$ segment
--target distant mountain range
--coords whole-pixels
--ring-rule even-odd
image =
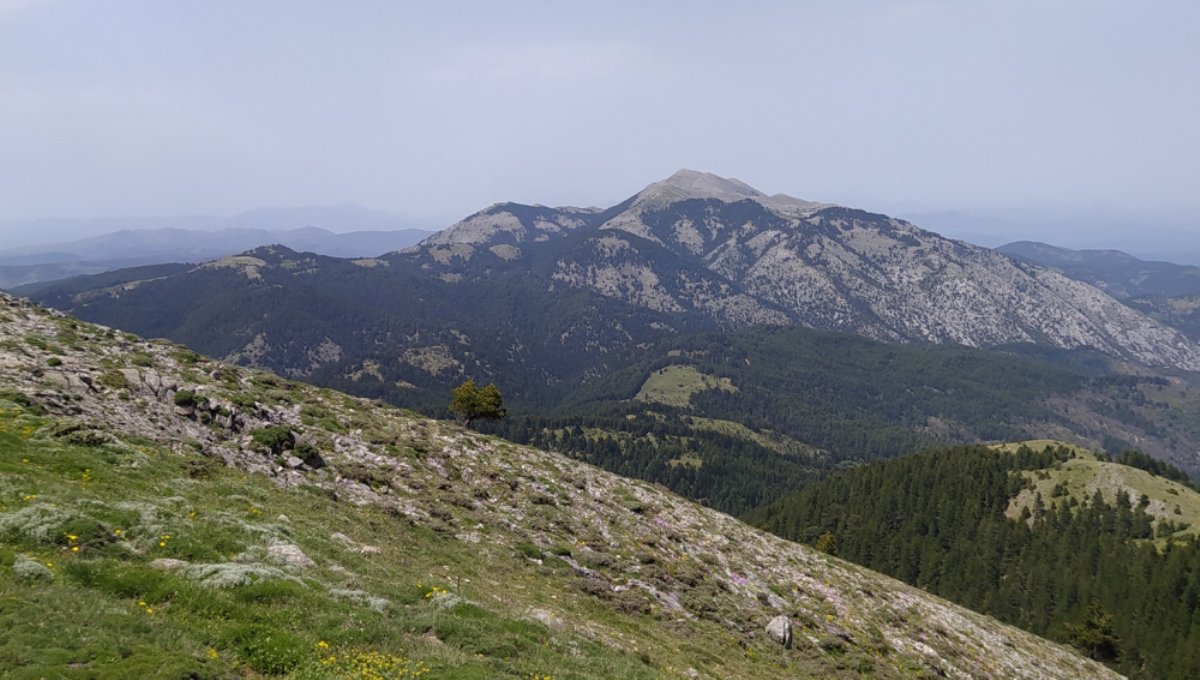
[[[1033,241],[1018,241],[998,247],[998,251],[1022,261],[1056,269],[1075,279],[1088,282],[1121,299],[1134,298],[1142,296],[1161,296],[1170,297],[1200,295],[1200,267],[1157,261],[1147,261],[1118,250],[1075,250]]]
[[[1191,377],[1173,377],[1200,367],[1197,343],[1085,282],[880,215],[756,191],[738,181],[685,170],[606,210],[511,204],[494,205],[405,250],[353,261],[272,246],[202,264],[147,266],[17,291],[90,320],[187,343],[204,353],[438,414],[449,388],[467,377],[499,383],[515,412],[541,416],[505,434],[525,442],[562,431],[592,417],[610,428],[639,427],[669,411],[673,436],[606,444],[571,430],[575,448],[626,473],[664,480],[674,488],[732,509],[762,499],[730,493],[729,483],[750,469],[793,480],[804,476],[808,458],[788,460],[770,451],[828,451],[836,457],[882,457],[934,442],[1048,435],[1117,450],[1133,444],[1192,470],[1200,440],[1189,421],[1167,419],[1157,405],[1168,400],[1192,409]],[[716,475],[716,462],[694,473],[669,462],[698,451],[680,442],[712,441],[712,451],[731,451],[730,437],[749,447],[737,474]],[[1126,362],[1153,368],[1139,377],[1115,375]],[[900,353],[882,342],[910,344]],[[798,443],[778,445],[777,434]]]
[[[335,233],[316,226],[282,230],[229,228],[212,231],[173,228],[127,229],[73,241],[0,251],[0,289],[11,289],[22,285],[86,274],[94,274],[126,267],[173,262],[200,262],[238,253],[263,245],[282,244],[294,249],[339,257],[356,257],[373,256],[411,246],[434,232],[425,230],[408,229]]]
[[[1021,241],[1000,246],[997,250],[1018,260],[1057,270],[1074,279],[1094,285],[1130,306],[1182,330],[1194,339],[1200,340],[1200,267],[1159,261],[1146,261],[1119,250],[1074,250],[1037,242]]]

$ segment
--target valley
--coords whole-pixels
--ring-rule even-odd
[[[645,483],[622,479],[587,465],[376,403],[204,358],[182,347],[80,322],[4,296],[0,322],[0,617],[5,621],[0,660],[17,678],[71,672],[102,678],[136,675],[337,677],[368,672],[394,678],[837,677],[906,677],[928,673],[997,677],[1116,677],[1111,672],[1060,647],[829,556],[760,532]],[[767,624],[786,616],[789,645],[772,640]]]

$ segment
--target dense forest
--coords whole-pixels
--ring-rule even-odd
[[[762,327],[731,334],[701,333],[673,338],[648,351],[641,360],[581,387],[555,411],[589,414],[601,406],[629,403],[651,372],[672,365],[688,365],[719,378],[728,378],[737,390],[703,390],[693,395],[686,410],[701,416],[734,420],[759,429],[772,429],[839,456],[863,459],[890,457],[941,441],[1026,439],[1031,434],[1016,423],[1063,420],[1041,404],[1048,397],[1070,393],[1103,378],[1108,362],[1094,352],[1051,350],[1052,355],[1034,356],[956,346],[891,345],[848,334],[800,328]]]
[[[915,454],[847,470],[746,515],[747,520],[783,536],[809,543],[1035,633],[1068,643],[1134,677],[1181,679],[1200,677],[1200,542],[1172,537],[1181,526],[1169,521],[1155,521],[1145,512],[1146,498],[1131,498],[1122,491],[1112,503],[1097,492],[1090,498],[1037,499],[1032,510],[1026,507],[1016,519],[1005,515],[1011,499],[1031,482],[1020,472],[1049,469],[1076,455],[1066,448],[1001,453],[985,447],[966,446]],[[1136,453],[1116,459],[1176,479],[1183,473]]]
[[[827,456],[777,451],[744,437],[695,428],[685,417],[643,410],[638,414],[555,417],[520,416],[478,425],[481,431],[499,435],[511,440],[570,455],[615,473],[662,484],[674,492],[730,514],[739,514],[768,502],[826,474],[833,462]]]

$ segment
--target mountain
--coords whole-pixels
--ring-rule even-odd
[[[722,332],[708,317],[643,309],[584,288],[552,286],[523,270],[495,270],[482,286],[433,278],[407,255],[353,261],[300,254],[274,246],[200,266],[168,265],[117,272],[28,291],[41,302],[146,334],[186,342],[212,355],[268,368],[312,382],[442,415],[450,388],[467,377],[501,385],[514,416],[504,427],[505,437],[552,446],[543,433],[601,420],[608,435],[594,434],[588,460],[617,471],[666,483],[675,490],[735,512],[767,500],[761,479],[795,483],[811,477],[814,460],[803,455],[781,458],[758,441],[769,431],[834,455],[825,461],[895,455],[926,443],[1054,436],[1115,451],[1134,446],[1195,472],[1200,435],[1200,382],[1193,375],[1125,375],[1123,364],[1092,350],[1040,350],[1026,346],[992,350],[918,344],[899,347],[841,333],[778,326]],[[618,433],[648,422],[674,430],[679,442],[653,437],[629,441]],[[653,385],[683,375],[682,398],[635,398],[663,392]],[[751,428],[715,433],[706,420],[740,423]],[[695,460],[702,448],[711,451],[699,469],[669,463],[681,458]],[[569,438],[556,444],[583,455],[581,438]],[[706,380],[732,389],[707,389]],[[606,440],[622,440],[615,450]]]
[[[474,214],[414,247],[378,258],[392,270],[438,279],[462,290],[448,294],[470,297],[506,278],[524,277],[523,287],[536,296],[564,287],[591,292],[625,305],[730,330],[758,324],[795,325],[851,332],[890,342],[953,343],[979,347],[1025,343],[1067,348],[1088,347],[1146,365],[1200,370],[1200,348],[1183,334],[1117,302],[1101,291],[1047,269],[1018,262],[991,250],[948,239],[885,216],[778,195],[769,197],[739,182],[685,169],[606,210],[499,204]]]
[[[1127,307],[1097,289],[1047,269],[1018,262],[986,248],[944,238],[903,221],[861,211],[761,193],[737,181],[685,169],[607,210],[498,204],[471,216],[406,253],[425,270],[448,281],[478,283],[497,270],[519,268],[556,284],[582,288],[644,308],[706,317],[726,329],[756,324],[793,325],[847,331],[890,342],[958,343],[973,346],[1031,343],[1066,348],[1089,347],[1151,365],[1200,370],[1200,348],[1181,333]]]
[[[1074,279],[1094,285],[1129,305],[1181,330],[1195,340],[1200,340],[1200,267],[1159,261],[1145,261],[1118,250],[1074,250],[1037,242],[1023,241],[1000,246],[997,250],[1016,259],[1057,270]]]
[[[1130,356],[1191,367],[1195,344],[1092,287],[985,249],[943,239],[905,223],[783,196],[765,196],[736,181],[683,171],[608,209],[498,204],[415,246],[373,258],[338,259],[271,246],[200,265],[119,271],[20,291],[38,301],[84,318],[188,344],[207,354],[442,416],[450,389],[467,377],[501,386],[513,417],[496,427],[508,438],[566,451],[616,472],[648,479],[729,512],[742,512],[846,460],[885,457],[935,443],[1050,437],[1117,452],[1136,447],[1194,473],[1200,470],[1200,378],[1172,367],[1148,368],[1129,361]],[[914,342],[899,346],[849,335],[842,326],[897,338],[908,316],[872,311],[884,299],[897,308],[928,306],[916,316],[931,337],[968,337],[998,322],[1047,326],[1037,341],[981,348]],[[981,308],[956,316],[950,291],[960,289]],[[785,289],[812,297],[812,307],[783,305]],[[737,259],[744,273],[737,280],[723,274]],[[1062,348],[1089,337],[1097,346]],[[804,325],[837,326],[841,331],[809,329]],[[1082,296],[1081,309],[1062,309]]]
[[[82,275],[94,274],[127,267],[174,262],[198,262],[235,254],[264,245],[282,244],[295,249],[339,257],[369,257],[411,246],[433,232],[415,229],[337,233],[314,227],[284,230],[246,229],[242,228],[205,231],[168,228],[123,230],[70,242],[0,251],[0,289],[13,289],[24,285]]]
[[[0,658],[16,677],[255,677],[602,678],[851,677],[1106,678],[1116,674],[1061,647],[861,568],[762,532],[649,485],[620,478],[556,454],[516,445],[383,405],[208,359],[177,345],[114,332],[0,294],[0,612],[5,622]]]
[[[1075,250],[1032,241],[1019,241],[1000,246],[996,250],[1017,259],[1034,264],[1059,270],[1072,278],[1092,284],[1119,299],[1137,298],[1147,296],[1179,297],[1200,295],[1200,267],[1166,262],[1143,260],[1118,250]]]
[[[403,213],[375,210],[353,204],[346,203],[332,206],[268,207],[253,209],[229,216],[195,215],[82,219],[65,218],[19,219],[0,220],[0,232],[6,235],[6,251],[14,249],[44,251],[46,243],[65,242],[87,238],[93,235],[125,230],[154,230],[167,228],[184,230],[213,231],[225,229],[257,229],[271,231],[283,231],[310,226],[339,231],[388,231],[418,227],[430,222]]]
[[[1200,497],[1181,471],[1132,451],[1112,458],[1050,441],[989,447],[966,447],[922,452],[841,472],[752,513],[746,518],[783,536],[816,543],[840,555],[1026,629],[1075,645],[1132,677],[1186,679],[1200,674],[1200,656],[1195,645],[1200,632],[1189,623],[1200,611],[1196,575],[1200,565]]]

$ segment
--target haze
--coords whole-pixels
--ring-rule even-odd
[[[1032,237],[1058,243],[1178,252],[1191,247],[1199,209],[1200,107],[1200,4],[1189,2],[763,2],[560,3],[552,2],[113,2],[0,0],[0,221],[55,217],[100,218],[237,213],[254,207],[353,204],[404,214],[435,229],[496,201],[608,205],[684,166],[739,178],[763,190],[926,219],[932,229],[982,241]]]

